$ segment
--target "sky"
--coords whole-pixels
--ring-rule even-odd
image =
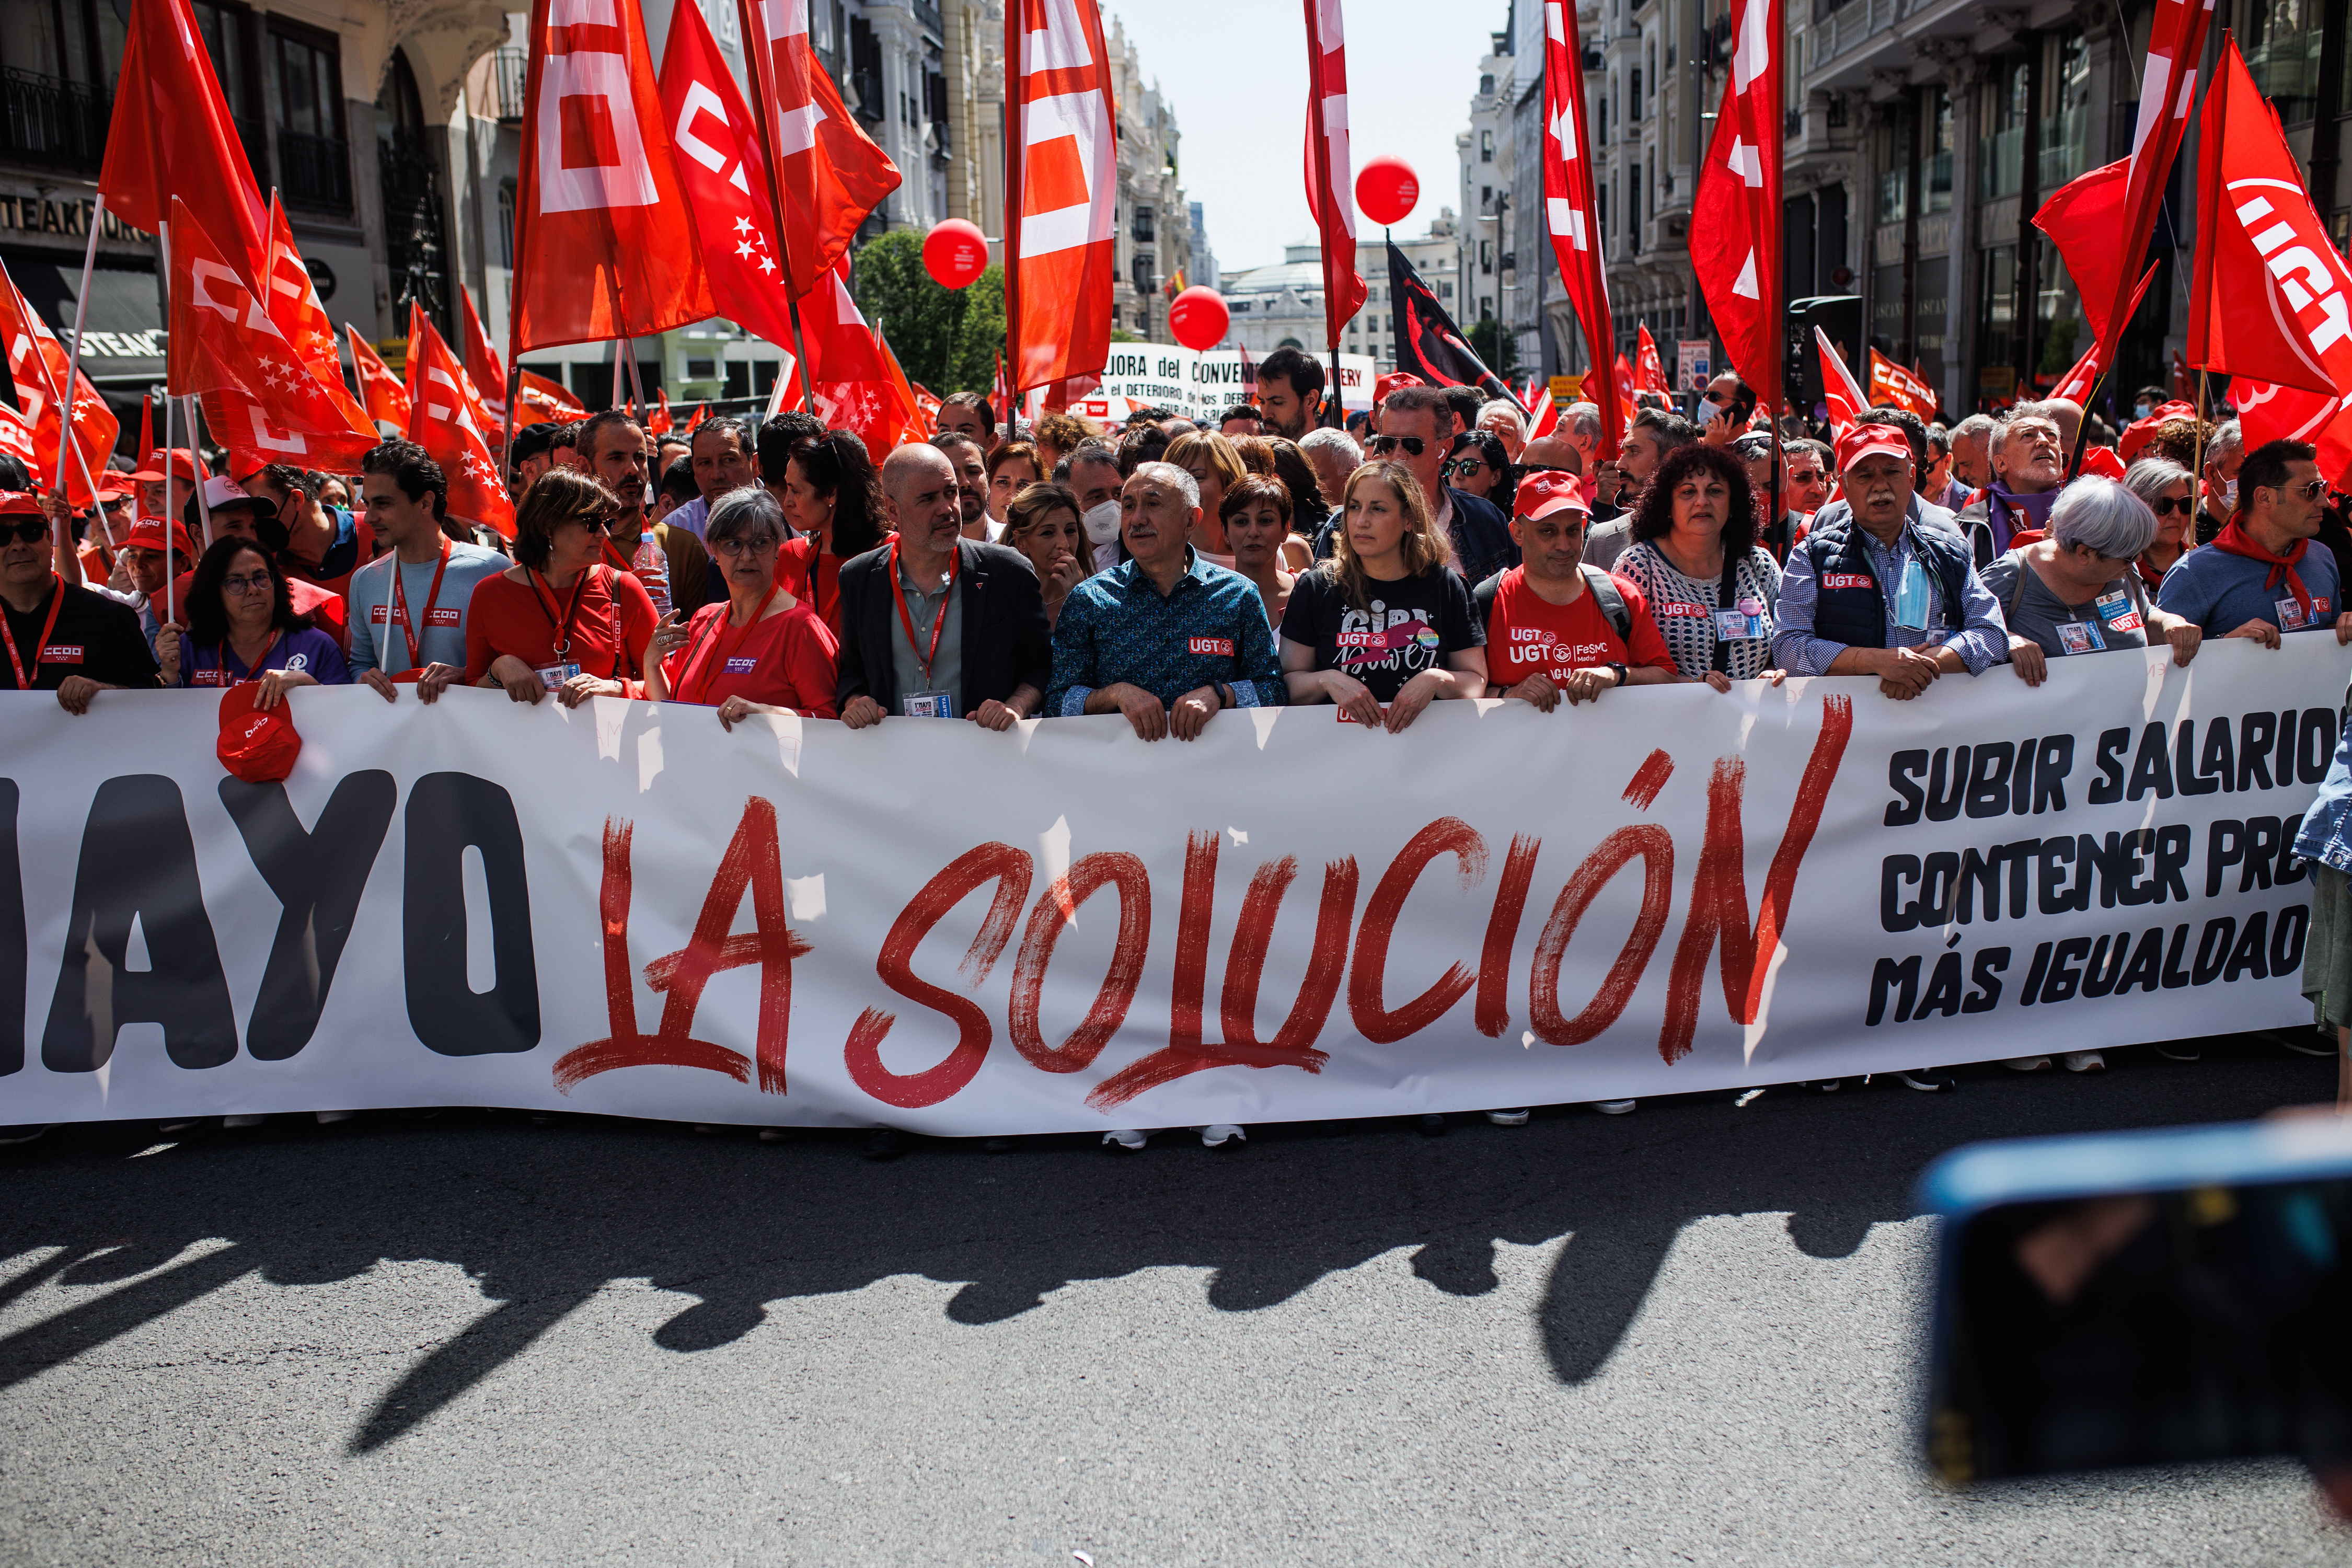
[[[1189,199],[1202,203],[1209,240],[1223,273],[1282,260],[1284,246],[1315,238],[1304,183],[1304,132],[1307,77],[1302,6],[1289,0],[1105,0],[1106,25],[1118,18],[1178,120],[1181,177]],[[1459,182],[1455,135],[1466,128],[1481,58],[1507,20],[1507,0],[1475,0],[1458,6],[1427,0],[1352,0],[1346,12],[1352,157],[1357,168],[1379,154],[1402,157],[1421,178],[1421,202],[1399,236],[1419,236],[1442,206],[1455,206]],[[1359,235],[1376,239],[1378,229],[1360,220]]]

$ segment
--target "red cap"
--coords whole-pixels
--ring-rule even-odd
[[[290,774],[302,745],[292,721],[286,702],[267,710],[254,707],[260,689],[257,682],[245,682],[225,692],[219,710],[221,727],[215,752],[223,766],[232,775],[247,783],[259,784],[281,781]]]
[[[1518,484],[1514,501],[1515,515],[1532,521],[1559,511],[1573,510],[1590,515],[1591,508],[1583,494],[1579,476],[1557,470],[1539,470],[1528,474]]]
[[[115,544],[118,549],[145,549],[160,552],[165,550],[164,521],[152,516],[138,520],[133,526],[119,537]],[[174,521],[171,526],[171,547],[179,558],[193,563],[199,553],[186,527]]]
[[[1407,387],[1421,386],[1427,384],[1421,378],[1408,373],[1391,373],[1377,379],[1374,390],[1374,405],[1383,402],[1391,392]]]
[[[0,490],[0,516],[23,516],[42,517],[46,515],[42,510],[37,496],[30,492]]]
[[[260,473],[269,465],[270,459],[255,450],[243,448],[233,448],[228,455],[228,476],[240,486]]]
[[[209,472],[200,458],[186,447],[170,449],[168,454],[173,476],[182,479],[209,477]],[[166,449],[157,448],[147,454],[140,468],[128,477],[142,482],[158,482],[165,478]]]
[[[1905,434],[1895,426],[1881,424],[1863,424],[1851,428],[1837,443],[1835,454],[1838,472],[1843,475],[1864,458],[1880,455],[1892,456],[1907,462],[1913,458],[1912,449]]]

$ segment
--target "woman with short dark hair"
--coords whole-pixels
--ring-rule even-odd
[[[229,536],[215,542],[201,557],[182,604],[187,625],[167,624],[159,630],[155,647],[164,686],[217,689],[257,682],[257,708],[275,708],[288,689],[303,685],[344,685],[352,680],[344,654],[332,637],[314,626],[310,616],[294,611],[287,577],[277,562],[251,540]]]
[[[751,485],[722,495],[710,508],[703,541],[724,574],[729,598],[701,608],[684,625],[671,616],[655,631],[644,658],[645,694],[649,700],[713,706],[724,729],[754,713],[834,718],[838,644],[829,627],[777,580],[776,565],[785,530],[782,506],[765,489]]]
[[[1783,674],[1772,667],[1771,647],[1781,571],[1769,552],[1759,545],[1755,498],[1743,462],[1722,448],[1694,443],[1671,451],[1651,479],[1630,524],[1631,543],[1611,568],[1640,587],[1681,677],[1728,692],[1732,681],[1761,678],[1778,685]]]
[[[1505,446],[1499,437],[1486,429],[1475,429],[1455,436],[1451,447],[1451,459],[1445,471],[1453,487],[1483,500],[1493,500],[1499,488],[1507,500],[1513,475]]]
[[[594,478],[566,467],[543,472],[525,492],[515,517],[514,566],[477,584],[467,610],[467,679],[474,685],[503,688],[516,702],[533,704],[551,693],[568,709],[595,696],[641,697],[638,671],[658,617],[647,593],[635,576],[601,563],[609,527],[621,510],[617,496]]]

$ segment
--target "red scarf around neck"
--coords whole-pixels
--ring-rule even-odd
[[[2298,538],[2284,554],[2274,554],[2259,544],[2244,528],[2242,518],[2235,517],[2215,536],[2211,546],[2225,552],[2267,563],[2272,569],[2265,578],[2265,591],[2274,591],[2283,579],[2305,614],[2306,625],[2314,613],[2314,602],[2295,569],[2308,547],[2311,541]]]

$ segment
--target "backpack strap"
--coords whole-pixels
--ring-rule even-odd
[[[1580,569],[1598,605],[1621,639],[1631,647],[1632,618],[1625,599],[1617,587],[1611,574],[1601,569],[1587,564],[1580,564]]]
[[[1735,553],[1727,548],[1721,576],[1718,584],[1717,609],[1736,608],[1736,579],[1739,562]],[[1718,630],[1712,639],[1711,669],[1727,674],[1729,670],[1730,649]]]

